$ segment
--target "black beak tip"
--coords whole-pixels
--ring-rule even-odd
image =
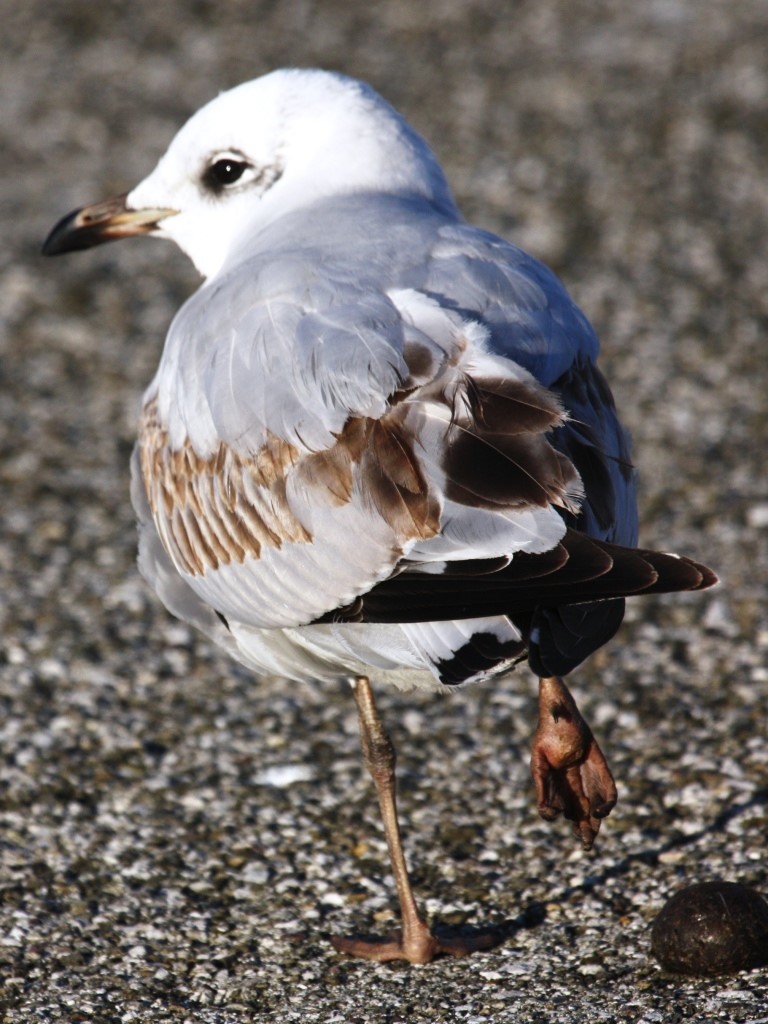
[[[41,254],[47,256],[53,256],[88,248],[97,243],[97,239],[89,232],[76,224],[79,209],[61,218],[52,229],[41,247]]]

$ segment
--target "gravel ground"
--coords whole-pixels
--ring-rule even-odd
[[[7,1022],[366,1022],[766,1022],[766,970],[722,978],[683,979],[664,974],[649,955],[649,925],[669,895],[684,884],[719,877],[766,889],[768,636],[764,590],[768,571],[767,372],[763,338],[768,317],[768,7],[763,0],[591,0],[318,2],[2,1],[2,182],[0,460],[2,839],[0,851],[0,1006]],[[621,801],[590,855],[575,849],[567,827],[538,819],[525,761],[535,718],[535,680],[524,670],[500,684],[435,699],[383,693],[380,702],[399,748],[408,857],[428,912],[450,923],[502,923],[508,939],[496,952],[420,968],[352,962],[332,953],[328,933],[389,927],[396,912],[370,786],[360,766],[353,709],[345,689],[300,688],[255,680],[165,614],[137,576],[127,465],[141,391],[154,370],[166,324],[196,279],[181,255],[149,241],[44,262],[36,253],[53,220],[76,205],[126,190],[150,169],[183,119],[218,90],[284,64],[332,66],[370,80],[432,140],[468,217],[510,237],[554,265],[601,332],[606,372],[634,437],[642,480],[643,542],[705,558],[724,578],[717,591],[634,604],[619,638],[573,677],[573,688],[603,741],[620,783]]]

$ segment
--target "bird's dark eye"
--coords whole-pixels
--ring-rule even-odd
[[[227,186],[233,184],[241,178],[248,165],[243,161],[238,161],[232,158],[222,158],[214,162],[210,169],[212,176],[222,186]]]
[[[225,154],[217,157],[207,166],[202,176],[202,184],[208,190],[217,194],[237,183],[251,166],[248,162],[234,154]]]

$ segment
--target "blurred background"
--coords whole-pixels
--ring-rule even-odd
[[[763,0],[529,0],[190,2],[0,2],[0,137],[4,172],[0,181],[0,703],[0,1005],[9,1021],[329,1021],[753,1021],[764,1014],[765,971],[719,980],[666,977],[649,957],[648,926],[666,898],[683,884],[720,877],[766,889],[768,488],[765,471],[768,411],[768,7]],[[285,65],[330,67],[366,79],[405,115],[436,149],[465,217],[518,243],[553,266],[599,331],[605,370],[634,441],[641,484],[641,542],[705,559],[724,579],[715,592],[637,602],[616,641],[572,677],[572,687],[614,765],[621,800],[590,855],[577,850],[566,826],[539,821],[527,772],[528,747],[535,724],[535,681],[524,668],[497,686],[434,698],[384,693],[380,700],[399,750],[408,857],[428,912],[451,924],[503,922],[509,940],[495,953],[417,970],[344,961],[328,947],[327,933],[391,927],[396,911],[371,789],[360,764],[348,692],[256,681],[164,612],[137,575],[127,470],[141,394],[154,372],[168,322],[198,278],[173,248],[146,240],[44,262],[38,248],[54,221],[74,207],[127,190],[151,169],[184,119],[220,90]]]

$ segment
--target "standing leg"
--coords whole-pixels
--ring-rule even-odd
[[[427,963],[442,954],[462,956],[477,950],[490,948],[500,940],[496,933],[488,932],[472,936],[443,940],[434,936],[419,913],[412,890],[402,847],[396,804],[395,750],[378,714],[368,679],[363,677],[353,680],[353,692],[358,712],[362,750],[366,766],[375,784],[401,911],[402,929],[383,941],[335,937],[331,940],[337,950],[352,955],[380,961],[404,959],[417,964]]]
[[[608,815],[616,803],[617,791],[610,768],[588,725],[581,715],[574,699],[562,680],[556,677],[539,679],[539,721],[533,744],[531,766],[540,814],[547,820],[552,820],[562,812],[573,824],[573,831],[580,839],[585,849],[590,849],[600,828],[601,819]]]

